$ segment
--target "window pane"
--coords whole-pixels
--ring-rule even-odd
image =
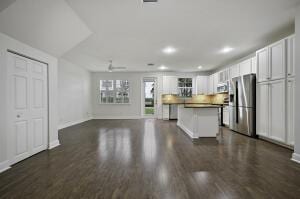
[[[100,103],[129,103],[129,84],[128,80],[100,80]]]
[[[113,80],[100,80],[100,88],[101,92],[103,90],[108,90],[113,91],[114,89]]]

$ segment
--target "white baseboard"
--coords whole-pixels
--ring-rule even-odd
[[[0,165],[0,173],[1,173],[11,168],[8,160],[1,162]]]
[[[194,139],[198,139],[198,138],[193,136],[193,132],[192,132],[187,128],[183,125],[181,123],[177,122],[177,126],[181,128],[190,138]]]
[[[94,116],[93,120],[94,119],[110,119],[112,120],[117,119],[115,120],[122,119],[142,119],[142,117],[140,116]]]
[[[62,124],[58,126],[58,130],[60,130],[68,127],[82,123],[93,119],[94,118],[88,118],[84,119],[75,121],[68,122],[64,124]]]
[[[293,154],[291,160],[300,164],[300,154],[294,153]]]
[[[48,149],[50,150],[60,145],[60,144],[59,140],[54,140],[56,141],[52,141],[49,145]]]

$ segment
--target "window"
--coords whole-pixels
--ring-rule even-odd
[[[129,103],[129,81],[127,80],[100,80],[100,103],[105,104],[115,103],[120,104],[124,104]]]
[[[178,81],[178,88],[179,92],[178,92],[180,97],[192,97],[193,83],[192,78],[179,78]]]

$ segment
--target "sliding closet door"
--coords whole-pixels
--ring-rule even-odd
[[[10,104],[10,118],[9,122],[10,130],[9,134],[10,138],[11,163],[13,164],[44,150],[47,148],[48,132],[48,90],[47,69],[47,65],[12,53],[8,53],[8,64],[9,86],[10,94],[9,98]]]

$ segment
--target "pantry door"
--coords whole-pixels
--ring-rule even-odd
[[[48,135],[48,79],[47,81],[48,74],[48,68],[47,64],[12,53],[8,53],[7,59],[8,63],[8,72],[9,84],[8,86],[10,94],[8,99],[10,105],[9,110],[9,135],[11,163],[12,164],[16,163],[44,150],[47,149]]]

